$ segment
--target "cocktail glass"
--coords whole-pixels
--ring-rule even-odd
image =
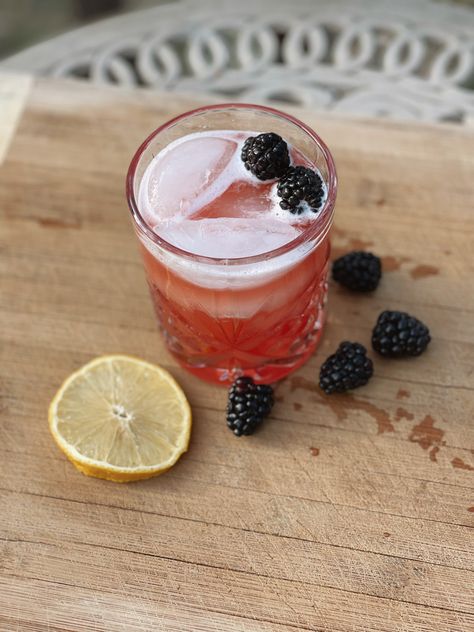
[[[141,145],[132,160],[127,177],[127,196],[135,230],[139,240],[150,291],[159,325],[169,350],[182,366],[202,379],[223,384],[228,383],[240,375],[249,375],[259,383],[272,383],[282,378],[302,365],[314,351],[323,333],[327,292],[327,277],[330,248],[329,233],[333,217],[337,186],[335,166],[330,151],[315,132],[296,118],[272,108],[245,104],[224,104],[199,108],[176,117],[155,130]],[[195,254],[178,247],[160,237],[147,222],[139,203],[139,187],[146,169],[155,156],[173,141],[188,134],[214,130],[276,132],[318,169],[327,187],[327,198],[319,212],[293,240],[271,251],[238,258],[217,258]]]

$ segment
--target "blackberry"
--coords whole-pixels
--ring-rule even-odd
[[[366,355],[367,351],[363,345],[346,341],[340,344],[336,352],[332,355],[328,357],[321,367],[319,382],[320,387],[326,394],[339,393],[365,385],[369,380],[373,374],[373,364],[371,359]]]
[[[252,434],[270,412],[274,403],[272,386],[266,385],[257,385],[251,377],[239,377],[234,382],[229,390],[227,410],[227,425],[233,431],[236,436],[247,435]]]
[[[274,133],[262,133],[255,137],[248,137],[244,143],[241,153],[241,158],[247,170],[248,170],[260,180],[267,180],[280,177],[285,174],[290,164],[290,158],[286,142],[278,135]]]
[[[277,185],[277,195],[281,198],[280,205],[281,209],[288,210],[294,214],[300,214],[305,210],[302,202],[306,202],[314,213],[318,211],[324,194],[323,184],[321,178],[315,171],[303,166],[297,166],[295,167],[290,167],[286,173],[279,181]]]
[[[379,316],[372,333],[372,345],[373,349],[383,356],[392,357],[417,356],[424,352],[428,345],[431,339],[429,329],[420,321],[416,318],[404,312],[394,311],[384,311]]]
[[[343,256],[334,261],[332,268],[332,273],[333,279],[351,290],[362,292],[369,292],[376,289],[381,278],[382,272],[381,262],[380,258],[369,252],[359,251],[354,251]]]

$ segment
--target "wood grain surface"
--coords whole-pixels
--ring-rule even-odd
[[[144,136],[170,116],[191,107],[196,99],[35,79],[0,169],[0,396],[0,631],[54,631],[279,632],[297,630],[340,632],[467,632],[474,629],[473,557],[474,397],[474,135],[459,126],[434,127],[341,119],[315,113],[300,113],[325,139],[334,152],[341,180],[333,242],[335,254],[356,248],[371,248],[383,258],[385,275],[374,296],[354,296],[333,285],[330,290],[329,323],[319,351],[302,370],[279,385],[273,416],[254,437],[235,439],[223,421],[226,391],[204,384],[176,366],[163,347],[157,329],[124,197],[124,175],[132,154]],[[71,466],[54,445],[47,427],[47,405],[65,376],[98,354],[130,353],[169,367],[191,400],[195,421],[190,450],[173,470],[158,479],[122,486],[84,477]],[[430,325],[433,340],[426,354],[418,359],[394,361],[375,358],[376,375],[368,386],[345,396],[324,396],[315,385],[320,365],[342,338],[368,343],[377,314],[386,307],[411,312]]]

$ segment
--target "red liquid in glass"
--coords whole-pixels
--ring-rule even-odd
[[[257,382],[272,383],[282,378],[304,363],[314,350],[321,336],[327,287],[326,280],[330,248],[328,235],[308,254],[293,259],[290,265],[272,268],[272,273],[264,278],[255,277],[255,283],[222,285],[202,282],[192,274],[183,273],[182,269],[177,271],[170,261],[156,256],[142,244],[142,252],[154,307],[169,349],[184,367],[198,376],[213,382],[228,383],[241,374],[251,375]],[[193,212],[188,219],[196,221],[209,218],[242,218],[247,206],[255,211],[261,203],[263,213],[268,204],[268,194],[274,183],[250,183],[244,180],[234,180],[228,188],[213,200]],[[300,233],[309,224],[302,223],[295,226]],[[300,165],[304,159],[298,154]],[[255,261],[252,266],[262,265]],[[154,229],[159,235],[159,227]]]

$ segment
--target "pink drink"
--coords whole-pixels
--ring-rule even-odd
[[[154,133],[139,150],[130,168],[128,180],[129,201],[140,241],[151,294],[160,325],[169,349],[182,365],[203,379],[225,383],[242,374],[251,375],[258,382],[274,382],[300,366],[314,350],[322,333],[327,286],[326,279],[330,247],[328,233],[332,218],[336,187],[334,168],[329,152],[312,132],[283,114],[264,108],[237,105],[206,108],[183,116]],[[246,169],[240,157],[243,142],[262,131],[275,131],[288,141],[292,163],[307,166],[319,172],[324,182],[324,199],[316,214],[308,208],[299,216],[280,208],[275,180],[261,182]]]

